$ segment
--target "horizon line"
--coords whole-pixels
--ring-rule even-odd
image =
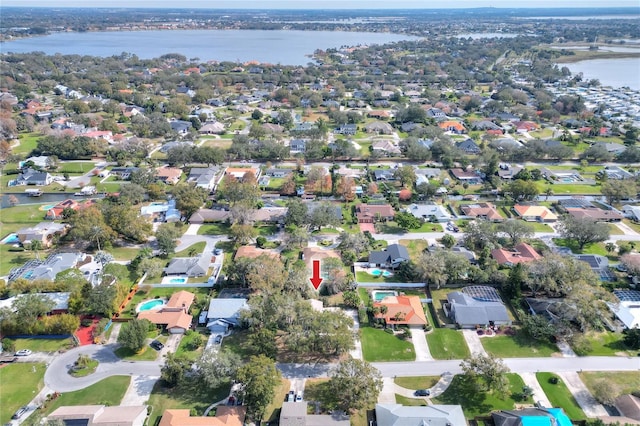
[[[309,7],[300,7],[296,8],[286,7],[254,8],[256,7],[228,7],[194,6],[185,7],[165,6],[156,5],[152,6],[137,5],[133,6],[122,5],[114,6],[95,6],[51,5],[6,5],[0,6],[0,10],[6,8],[41,9],[146,9],[155,10],[160,9],[183,10],[208,10],[249,11],[319,11],[342,10],[360,11],[381,10],[397,11],[408,10],[556,10],[607,10],[611,11],[624,9],[635,10],[640,14],[640,7],[632,6],[551,6],[548,5],[537,7],[488,6],[468,7],[443,6],[421,7],[423,6],[385,7],[386,6],[364,8],[360,6],[356,7],[329,8]]]

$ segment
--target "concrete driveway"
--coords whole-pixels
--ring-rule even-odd
[[[595,400],[595,399],[591,394],[580,378],[577,372],[563,372],[558,374],[562,379],[573,396],[584,412],[586,416],[591,418],[603,416],[607,416],[608,414],[605,408]]]
[[[476,354],[487,355],[487,354],[481,342],[480,337],[475,330],[464,329],[462,330],[463,336],[472,354]]]
[[[530,387],[533,391],[533,398],[534,402],[539,402],[545,407],[553,407],[553,406],[548,399],[537,379],[535,373],[519,373],[525,384],[525,385]]]
[[[433,360],[426,338],[424,329],[420,326],[410,326],[409,328],[411,335],[412,340],[416,354],[416,361],[428,361]]]
[[[146,405],[155,384],[161,376],[150,376],[138,375],[131,378],[130,384],[120,404],[123,406],[135,406]]]

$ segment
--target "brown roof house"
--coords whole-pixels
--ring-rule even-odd
[[[520,205],[516,204],[513,208],[517,215],[526,221],[535,221],[543,223],[546,222],[554,222],[558,219],[557,215],[550,211],[547,207],[543,206],[535,205]]]
[[[180,291],[173,294],[166,304],[161,306],[156,310],[143,311],[138,314],[138,319],[146,319],[155,324],[166,326],[167,331],[172,334],[183,334],[190,328],[192,320],[192,316],[188,314],[191,305],[195,298],[195,294],[185,291]]]
[[[476,172],[472,170],[466,170],[459,168],[455,168],[450,170],[450,174],[457,180],[464,183],[473,184],[480,184],[482,181],[482,177]]]
[[[243,426],[246,413],[246,408],[241,406],[229,406],[221,405],[216,408],[216,417],[190,416],[190,409],[169,409],[165,410],[158,426]]]
[[[379,205],[371,204],[360,204],[356,206],[356,215],[359,223],[373,223],[380,220],[392,220],[395,216],[395,212],[393,208],[390,204],[383,204]]]
[[[46,418],[50,421],[55,420],[61,420],[66,425],[103,426],[143,426],[147,415],[147,406],[113,406],[109,407],[104,405],[82,405],[80,406],[63,406],[58,408]]]
[[[404,296],[387,296],[379,302],[374,302],[373,307],[386,307],[386,312],[377,314],[376,317],[384,320],[387,325],[419,325],[424,326],[428,324],[419,296]]]
[[[483,202],[481,203],[465,205],[461,206],[461,211],[467,216],[474,218],[478,218],[488,220],[494,222],[499,222],[505,220],[498,212],[493,204],[488,202]]]
[[[492,257],[496,260],[499,265],[512,266],[521,263],[528,263],[542,258],[542,256],[536,252],[534,248],[524,242],[516,245],[513,249],[495,249],[491,251]]]
[[[307,401],[301,401],[297,402],[284,402],[280,413],[279,426],[349,426],[350,422],[349,417],[341,414],[329,415],[317,415],[307,414]]]
[[[163,166],[156,169],[156,178],[161,181],[167,184],[174,185],[178,183],[183,173],[181,169],[173,167],[167,166]]]
[[[238,248],[234,257],[234,261],[241,258],[249,258],[254,259],[264,255],[273,258],[277,259],[281,256],[277,252],[270,250],[261,249],[251,245],[245,245]]]
[[[611,210],[606,210],[595,207],[568,207],[566,209],[567,213],[577,219],[586,218],[592,219],[599,222],[620,222],[624,217],[615,211]]]

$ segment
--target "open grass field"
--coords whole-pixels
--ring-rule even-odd
[[[397,242],[401,245],[407,247],[410,257],[413,261],[417,261],[421,253],[427,248],[428,244],[427,240],[418,240],[402,239]]]
[[[417,390],[418,389],[427,389],[433,387],[440,380],[440,376],[418,376],[414,377],[396,377],[394,380],[395,383],[400,386],[409,389]]]
[[[205,241],[201,241],[193,244],[181,251],[175,253],[174,257],[187,257],[192,256],[194,252],[196,256],[197,255],[201,254],[206,246],[206,242]]]
[[[81,175],[91,171],[95,168],[95,163],[88,161],[75,161],[71,162],[65,162],[61,163],[56,173],[67,173],[72,175],[75,174]]]
[[[558,383],[553,384],[548,381],[552,377],[557,377],[552,373],[541,372],[536,374],[536,377],[546,395],[551,403],[553,407],[558,407],[563,408],[566,414],[573,420],[582,420],[586,418],[584,413],[567,387],[559,376],[558,378]]]
[[[502,358],[525,357],[548,357],[552,354],[559,351],[557,347],[549,343],[540,342],[531,339],[519,332],[514,336],[508,336],[502,335],[482,338],[481,341],[486,351],[492,356]]]
[[[622,333],[618,333],[607,331],[601,332],[591,332],[586,335],[586,337],[592,349],[588,351],[588,355],[593,356],[630,356],[631,350],[624,343]]]
[[[24,349],[29,349],[34,352],[55,352],[61,350],[66,350],[73,347],[73,343],[70,338],[56,339],[25,338],[19,338],[17,339],[8,339],[14,342],[16,351]]]
[[[5,424],[9,422],[13,413],[23,406],[29,403],[33,398],[42,388],[44,384],[43,378],[46,369],[46,365],[41,363],[13,363],[0,368],[0,408],[0,423]]]
[[[453,329],[443,328],[434,328],[426,337],[430,352],[434,359],[465,359],[470,353],[463,336],[461,332]]]
[[[16,147],[12,148],[12,154],[28,154],[36,148],[38,139],[42,138],[43,136],[37,132],[28,133],[20,134],[19,137],[20,144]]]
[[[114,256],[115,260],[125,261],[128,260],[133,260],[137,256],[140,251],[140,248],[120,247],[113,247],[106,250]]]
[[[282,378],[280,385],[276,388],[274,397],[270,404],[267,406],[263,420],[269,422],[276,422],[279,420],[281,408],[286,396],[290,389],[290,384],[289,380]]]
[[[162,387],[162,380],[155,384],[147,404],[152,407],[151,413],[146,424],[150,426],[157,426],[165,410],[170,408],[177,409],[194,409],[200,417],[207,407],[214,402],[220,401],[229,395],[230,385],[227,384],[217,388],[211,389],[206,386],[199,386],[189,383],[171,388]]]
[[[478,391],[475,385],[469,381],[464,375],[456,375],[451,384],[443,394],[438,397],[433,399],[433,404],[448,404],[453,405],[460,404],[467,418],[471,418],[482,415],[486,415],[495,410],[507,410],[514,409],[516,403],[525,403],[533,404],[531,398],[525,401],[516,401],[512,395],[522,391],[524,384],[519,375],[510,373],[507,376],[510,386],[510,390],[509,395],[504,395]]]
[[[198,235],[227,235],[229,231],[229,226],[225,223],[221,223],[219,224],[205,224],[200,226],[198,230]]]
[[[604,380],[613,388],[615,388],[614,392],[621,394],[627,394],[640,389],[640,372],[636,371],[636,372],[627,371],[623,372],[583,372],[579,373],[581,379],[593,394],[593,388],[596,382]]]
[[[595,185],[573,184],[548,184],[540,185],[540,193],[544,193],[549,187],[555,195],[579,194],[584,195],[599,195],[601,187]]]
[[[113,406],[119,405],[130,383],[131,378],[128,376],[113,376],[102,380],[84,389],[72,392],[64,393],[46,406],[43,411],[43,415],[48,415],[56,409],[61,406],[89,405],[102,404]]]
[[[406,341],[392,334],[387,333],[380,329],[369,327],[361,327],[360,332],[364,359],[369,362],[400,361],[411,361],[415,360],[415,351],[412,342],[409,340]]]

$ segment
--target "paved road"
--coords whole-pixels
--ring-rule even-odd
[[[160,367],[164,361],[162,359],[154,361],[140,361],[134,362],[121,360],[113,353],[114,345],[90,345],[76,348],[58,356],[50,364],[44,376],[45,385],[55,391],[62,392],[68,392],[82,389],[108,377],[116,375],[143,376],[160,376]],[[80,354],[86,354],[99,361],[100,363],[95,373],[85,377],[75,378],[69,375],[68,371]]]

